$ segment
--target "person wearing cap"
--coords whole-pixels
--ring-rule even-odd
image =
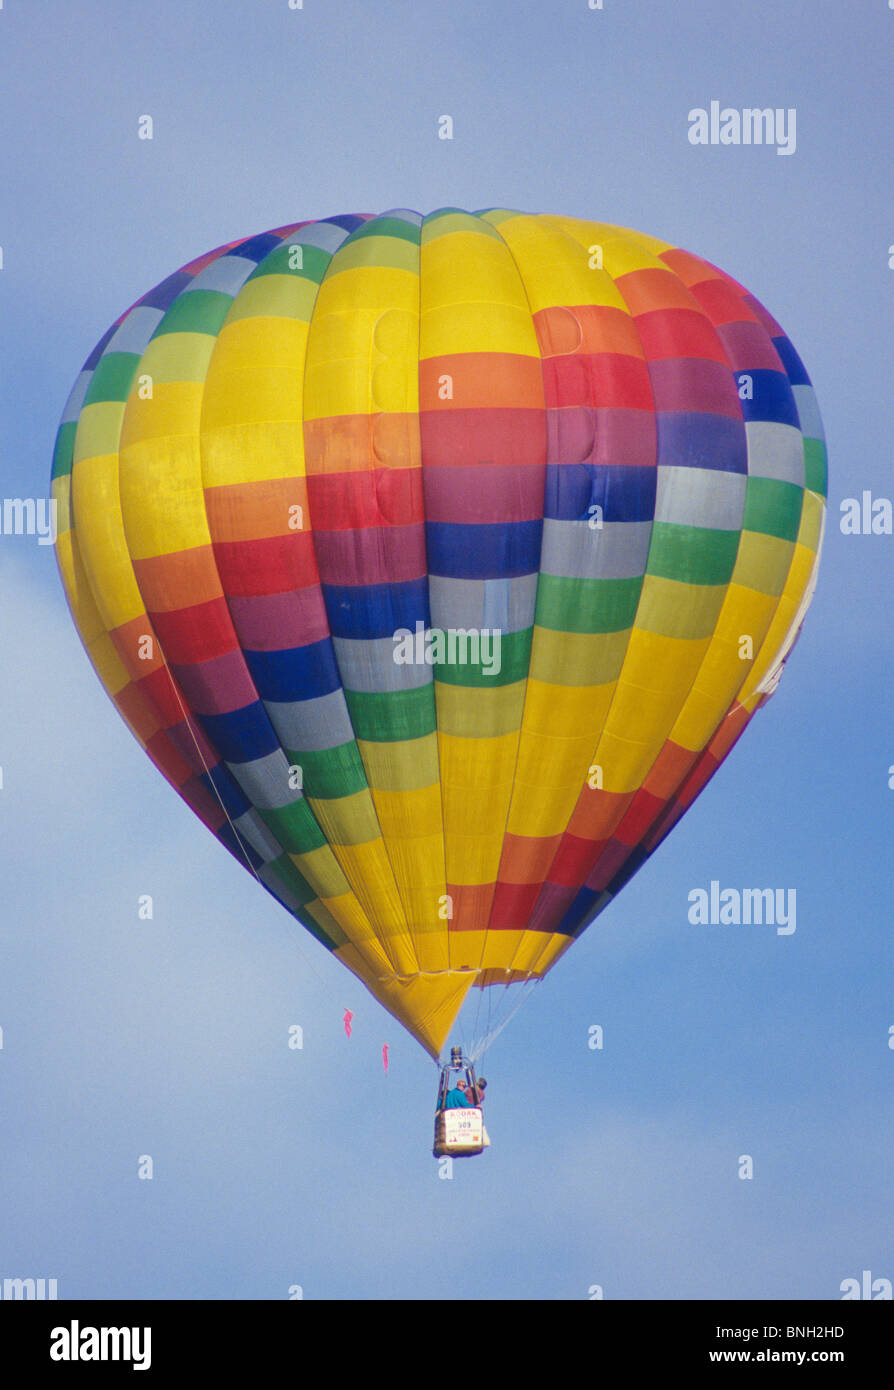
[[[474,1103],[468,1099],[466,1089],[458,1084],[458,1085],[447,1091],[444,1109],[466,1108],[470,1108]]]

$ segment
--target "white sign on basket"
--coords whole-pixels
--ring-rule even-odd
[[[448,1144],[461,1143],[471,1145],[479,1145],[483,1143],[482,1124],[482,1112],[480,1108],[458,1108],[444,1112],[445,1120],[445,1139]]]

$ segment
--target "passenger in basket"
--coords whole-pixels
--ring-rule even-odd
[[[445,1109],[464,1108],[470,1108],[472,1104],[469,1100],[464,1089],[458,1085],[447,1092],[445,1104]]]
[[[480,1078],[475,1085],[468,1084],[463,1088],[469,1106],[474,1107],[481,1107],[485,1098],[485,1092],[487,1084],[486,1080]]]

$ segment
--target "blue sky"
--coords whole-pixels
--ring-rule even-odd
[[[0,461],[3,496],[46,496],[56,422],[82,360],[109,323],[153,283],[209,247],[294,220],[393,207],[501,206],[598,218],[650,232],[713,260],[751,289],[789,332],[815,383],[830,448],[830,518],[816,599],[778,692],[674,834],[511,1021],[487,1057],[489,1153],[441,1178],[429,1152],[436,1069],[398,1025],[225,854],[156,773],[106,700],[69,621],[51,550],[26,537],[0,536],[0,743],[3,876],[0,892],[0,1277],[57,1277],[60,1297],[285,1298],[296,1283],[309,1298],[582,1299],[595,1284],[610,1298],[831,1298],[862,1269],[893,1279],[891,860],[891,588],[894,536],[842,536],[839,502],[864,490],[891,498],[892,130],[888,120],[894,15],[883,3],[757,3],[724,10],[710,0],[566,2],[367,0],[211,0],[6,4],[0,11],[0,339]],[[723,885],[796,888],[798,931],[689,925],[687,894],[715,879]],[[797,151],[690,145],[687,112],[720,103],[797,109]],[[138,921],[137,896],[154,895],[154,921]],[[155,119],[154,141],[136,139],[142,113]],[[139,1155],[153,1155],[153,1181],[137,1180]],[[590,1024],[605,1028],[604,1050],[588,1049]],[[454,117],[454,141],[436,138],[443,113]],[[737,1178],[739,1155],[753,1155],[754,1179]],[[293,1023],[305,1030],[302,1051],[286,1046]],[[356,1014],[350,1042],[340,1020],[346,1006]]]

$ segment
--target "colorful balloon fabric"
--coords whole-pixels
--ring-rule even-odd
[[[469,988],[540,978],[627,882],[696,797],[776,684],[813,592],[825,511],[826,471],[822,426],[807,372],[781,327],[741,285],[702,259],[656,238],[606,224],[553,216],[446,208],[425,216],[404,210],[299,223],[220,247],[166,278],[112,325],[85,363],[64,412],[53,463],[60,569],[75,622],[100,679],[155,765],[223,844],[436,1056]]]

